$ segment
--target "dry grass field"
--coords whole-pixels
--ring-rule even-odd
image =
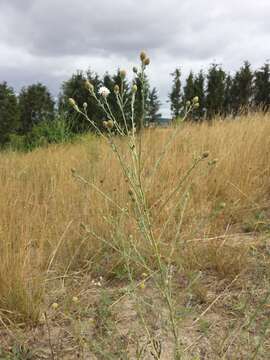
[[[0,159],[0,359],[173,359],[172,337],[167,325],[169,315],[162,296],[154,284],[161,259],[163,264],[170,264],[175,313],[178,323],[181,348],[181,359],[269,359],[270,347],[270,239],[270,115],[251,114],[242,118],[199,125],[184,124],[165,155],[159,167],[153,168],[164,143],[173,129],[145,129],[142,141],[142,182],[160,258],[156,257],[151,244],[145,242],[138,228],[133,197],[115,155],[102,138],[86,135],[80,142],[38,149],[30,153],[2,152]],[[126,139],[117,139],[118,145],[125,155]],[[127,151],[125,161],[132,161]]]

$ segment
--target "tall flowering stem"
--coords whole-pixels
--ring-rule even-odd
[[[110,94],[110,90],[103,86],[98,89],[97,94],[91,82],[86,81],[86,87],[89,92],[89,96],[93,97],[108,119],[98,126],[88,115],[87,110],[87,106],[83,106],[83,110],[79,108],[74,100],[70,98],[70,104],[74,109],[85,117],[91,124],[98,134],[107,141],[113,152],[115,153],[132,195],[134,207],[132,214],[122,208],[108,195],[97,189],[97,191],[119,209],[124,216],[133,217],[136,222],[137,230],[146,243],[150,247],[157,264],[160,276],[160,280],[155,280],[155,283],[165,300],[169,311],[171,328],[175,341],[175,359],[179,359],[180,350],[177,319],[173,296],[171,289],[171,260],[166,261],[161,257],[160,244],[160,237],[156,237],[155,234],[152,216],[152,209],[148,204],[145,185],[142,181],[142,144],[145,116],[146,79],[145,74],[146,67],[150,64],[150,59],[143,50],[140,55],[140,70],[134,67],[133,71],[140,83],[141,99],[142,110],[140,114],[138,129],[136,128],[135,113],[135,101],[139,91],[135,82],[131,87],[131,108],[129,112],[125,113],[125,105],[129,102],[125,98],[123,82],[126,76],[125,70],[120,70],[121,85],[114,85],[114,93],[116,100],[121,112],[124,124],[124,129],[116,117],[113,113],[107,98]],[[190,168],[172,191],[168,198],[164,202],[162,206],[166,206],[171,197],[178,195],[183,183],[199,163],[202,160],[206,157],[204,153]],[[179,125],[172,133],[164,147],[152,171],[154,177],[160,164],[172,142],[177,135],[180,128]],[[135,253],[136,259],[140,259],[139,262],[148,271],[150,266],[146,261],[143,256],[137,248],[135,242],[131,241],[131,248]],[[128,141],[128,147],[123,153],[117,144],[115,134],[122,137],[127,135]],[[199,105],[197,96],[187,105],[184,120],[192,109]],[[134,281],[131,269],[129,255],[124,251],[129,278],[133,284]],[[164,234],[170,220],[166,221],[160,234]],[[131,163],[126,161],[126,151],[130,153]],[[175,209],[173,209],[171,215],[173,217]],[[105,131],[101,131],[103,126]]]

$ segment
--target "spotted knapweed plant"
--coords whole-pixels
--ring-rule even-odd
[[[146,116],[146,77],[145,72],[150,63],[150,59],[144,51],[140,55],[140,68],[133,67],[134,79],[132,83],[129,102],[125,97],[122,84],[126,77],[126,70],[120,70],[121,85],[115,84],[114,89],[114,95],[122,117],[121,122],[114,114],[108,101],[110,90],[103,85],[97,90],[87,79],[85,85],[90,97],[94,98],[99,107],[103,110],[106,119],[99,125],[88,116],[86,101],[80,109],[73,98],[69,99],[70,105],[88,121],[99,136],[106,140],[111,149],[115,153],[126,181],[133,204],[132,214],[127,208],[120,207],[110,195],[105,193],[93,184],[92,185],[105,199],[117,207],[125,217],[135,217],[136,230],[149,248],[154,259],[155,268],[151,268],[151,261],[147,261],[131,235],[129,239],[129,248],[123,248],[119,250],[123,255],[133,295],[135,294],[137,286],[136,280],[130,267],[131,259],[140,263],[148,277],[152,278],[154,283],[157,287],[165,300],[168,309],[170,326],[174,340],[175,359],[179,359],[181,355],[180,343],[175,301],[172,289],[173,267],[173,256],[181,230],[182,217],[180,217],[175,234],[175,239],[170,245],[170,254],[168,258],[161,257],[160,241],[164,236],[172,218],[179,209],[180,200],[176,202],[168,217],[164,222],[158,236],[156,234],[153,218],[152,209],[147,200],[147,190],[145,186],[150,186],[173,141],[179,133],[181,126],[176,126],[165,144],[159,153],[151,171],[151,178],[148,184],[146,185],[142,178],[143,174],[143,154],[142,150],[145,120]],[[183,197],[179,196],[183,184],[201,161],[208,157],[208,151],[200,155],[183,175],[159,208],[164,208],[173,197],[180,197],[182,202]],[[183,122],[191,111],[199,106],[199,100],[197,96],[186,103],[182,120]],[[155,358],[160,358],[161,349],[156,350],[155,342],[150,335],[143,314],[138,311],[153,348]],[[141,102],[140,119],[135,113],[135,101],[137,96],[140,96]],[[125,139],[124,146],[119,146],[119,136]],[[144,280],[139,288],[144,289]],[[130,161],[126,161],[128,152]],[[130,108],[125,108],[128,103]],[[139,80],[140,86],[137,86]]]

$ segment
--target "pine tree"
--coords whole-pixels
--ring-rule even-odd
[[[149,96],[149,101],[148,118],[150,123],[157,122],[161,117],[161,113],[159,113],[161,103],[158,98],[157,90],[155,87],[150,91]]]
[[[52,120],[54,117],[54,102],[50,93],[46,86],[40,83],[38,83],[22,88],[22,89],[19,95],[20,121],[21,128],[21,132],[25,134],[31,131],[34,125],[38,124],[45,120]]]
[[[254,87],[254,101],[256,106],[259,107],[264,111],[268,111],[270,107],[270,68],[269,63],[265,63],[260,69],[255,72]]]
[[[204,117],[205,113],[205,92],[204,85],[205,79],[202,70],[196,75],[194,82],[194,96],[198,96],[199,100],[199,107],[196,109],[194,109],[194,119],[197,120],[201,119]]]
[[[242,67],[236,73],[233,79],[232,88],[231,87],[232,95],[232,105],[234,114],[238,114],[240,112],[247,111],[251,104],[253,89],[253,74],[251,70],[249,62],[245,61]]]
[[[223,110],[224,103],[225,87],[225,83],[226,75],[220,65],[216,64],[212,64],[208,70],[207,79],[207,93],[206,97],[207,119],[211,119],[217,115],[221,115]]]
[[[232,82],[233,82],[232,78],[230,74],[229,73],[226,77],[225,82],[225,88],[224,99],[223,112],[224,116],[227,116],[232,115],[233,106],[232,89]]]
[[[181,72],[179,68],[177,68],[171,75],[173,78],[173,84],[171,94],[170,92],[169,97],[171,112],[172,116],[174,119],[178,118],[181,114],[182,109],[183,105],[182,101],[181,84]]]
[[[147,115],[149,112],[149,104],[150,84],[147,76],[145,74],[144,83],[144,92],[142,88],[142,83],[140,79],[140,74],[137,75],[134,80],[134,84],[137,86],[137,90],[135,99],[134,108],[134,118],[136,126],[136,127],[139,131],[141,127],[141,119],[144,118],[144,124],[147,120]],[[144,102],[143,99],[143,93],[144,95]]]
[[[5,143],[9,140],[9,135],[13,133],[17,130],[19,123],[19,111],[17,99],[13,89],[8,86],[6,82],[0,84],[0,143],[1,145]]]
[[[186,80],[185,86],[183,88],[183,102],[185,105],[187,101],[191,101],[196,95],[195,93],[194,76],[193,72],[191,71],[188,76]]]

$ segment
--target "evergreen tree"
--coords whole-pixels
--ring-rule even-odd
[[[194,75],[192,71],[191,71],[188,76],[186,80],[185,86],[183,88],[183,102],[185,105],[187,101],[191,101],[196,95],[195,92]]]
[[[194,96],[198,96],[199,100],[199,107],[196,109],[194,109],[194,119],[196,120],[201,119],[204,117],[205,111],[205,93],[204,84],[205,80],[204,75],[202,71],[200,71],[199,74],[196,75],[194,82]]]
[[[145,74],[144,85],[144,93],[142,87],[142,83],[140,79],[140,74],[137,75],[134,80],[134,84],[137,86],[137,90],[135,99],[134,108],[134,118],[136,126],[137,129],[140,130],[141,124],[141,120],[144,116],[144,120],[145,122],[149,119],[147,119],[149,112],[149,102],[150,86],[149,81],[147,76]],[[144,103],[143,100],[143,92],[144,94]]]
[[[182,99],[183,107],[188,101],[192,101],[192,99],[196,96],[195,89],[195,82],[194,75],[192,71],[191,70],[186,80],[185,86],[183,88],[183,95]],[[190,120],[194,120],[195,118],[195,110],[194,108],[190,114],[189,112],[188,119]]]
[[[237,114],[242,111],[247,111],[251,104],[253,89],[253,74],[251,70],[249,62],[245,61],[243,66],[236,73],[234,77],[231,90],[232,94],[232,105],[234,113]]]
[[[265,63],[260,69],[255,72],[254,87],[254,100],[255,104],[257,107],[261,107],[263,111],[268,111],[270,107],[270,68],[269,63]]]
[[[95,100],[89,93],[85,85],[86,80],[89,80],[94,87],[96,93],[101,85],[101,82],[97,74],[94,73],[89,70],[85,73],[79,70],[71,76],[71,78],[64,82],[63,81],[61,93],[59,99],[59,109],[69,114],[71,119],[71,128],[73,132],[78,133],[86,131],[91,129],[91,125],[83,116],[79,114],[74,112],[69,103],[68,99],[73,98],[81,109],[83,108],[83,104],[86,103],[87,105],[87,111],[89,118],[95,122],[98,126],[102,127],[102,119],[104,115],[102,110],[100,109]]]
[[[226,77],[225,82],[225,88],[224,101],[223,112],[224,116],[228,116],[232,114],[232,109],[233,111],[232,105],[233,107],[232,89],[232,78],[230,74],[229,73]]]
[[[179,68],[178,68],[171,74],[173,78],[173,84],[171,93],[169,94],[169,98],[171,111],[172,117],[175,119],[181,115],[182,108],[183,106],[182,102],[181,85],[181,72]]]
[[[207,91],[206,98],[207,118],[210,119],[217,115],[221,115],[223,110],[224,103],[225,87],[225,83],[226,75],[220,65],[216,64],[212,64],[208,70],[207,79]]]
[[[5,143],[9,140],[9,135],[15,132],[18,127],[19,123],[19,112],[17,100],[16,96],[12,88],[8,86],[6,82],[2,82],[4,83],[0,83],[0,143],[1,145]]]
[[[54,102],[46,86],[42,85],[41,83],[37,83],[29,86],[22,89],[19,95],[20,121],[21,126],[20,131],[25,134],[31,131],[33,126],[45,120],[52,120],[54,117]]]
[[[154,123],[152,122],[157,122],[161,117],[161,113],[159,113],[161,103],[158,98],[157,90],[155,87],[150,91],[149,96],[149,103],[148,116],[149,122]]]

